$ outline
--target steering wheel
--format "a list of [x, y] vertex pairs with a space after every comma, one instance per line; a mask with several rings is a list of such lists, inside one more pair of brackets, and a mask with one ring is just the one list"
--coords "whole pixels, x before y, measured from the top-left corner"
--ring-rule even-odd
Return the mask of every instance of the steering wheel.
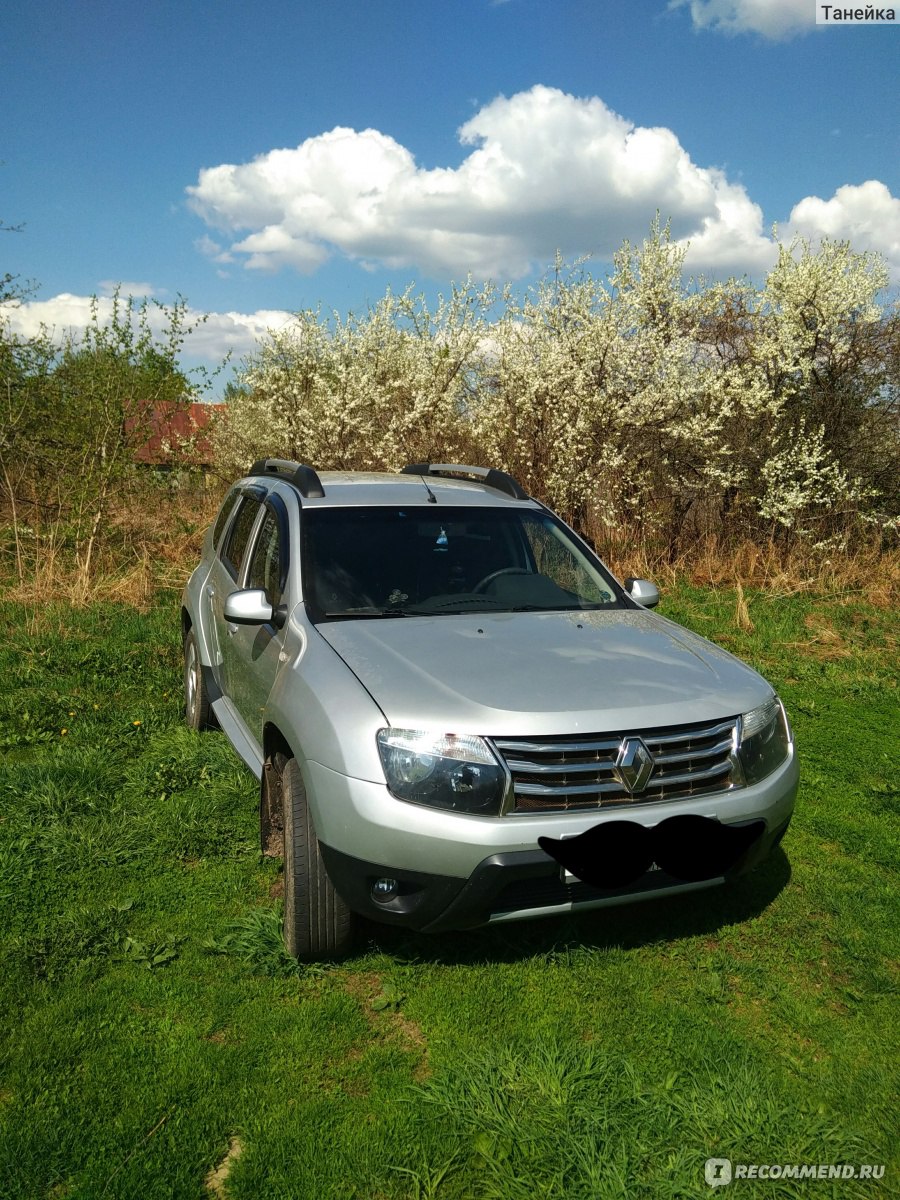
[[533, 573], [527, 569], [513, 566], [509, 566], [494, 571], [488, 574], [480, 580], [473, 589], [473, 593], [479, 593], [484, 591], [490, 583], [499, 577], [507, 575], [529, 575]]

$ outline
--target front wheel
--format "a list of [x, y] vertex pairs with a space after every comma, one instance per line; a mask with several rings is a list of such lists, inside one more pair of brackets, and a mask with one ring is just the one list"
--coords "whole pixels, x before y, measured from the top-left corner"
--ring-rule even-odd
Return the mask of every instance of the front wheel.
[[199, 731], [214, 727], [215, 719], [204, 680], [198, 645], [193, 629], [189, 629], [185, 636], [183, 645], [184, 655], [184, 673], [185, 719], [189, 728]]
[[352, 913], [335, 890], [326, 872], [310, 811], [299, 765], [292, 757], [286, 760], [280, 774], [283, 826], [284, 872], [284, 941], [288, 953], [302, 960], [342, 957], [348, 952], [352, 941]]

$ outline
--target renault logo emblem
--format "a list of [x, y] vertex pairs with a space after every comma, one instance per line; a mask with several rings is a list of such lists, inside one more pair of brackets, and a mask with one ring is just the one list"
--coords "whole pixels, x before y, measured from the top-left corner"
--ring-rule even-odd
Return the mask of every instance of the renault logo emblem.
[[620, 781], [630, 794], [634, 795], [643, 792], [649, 781], [655, 765], [653, 758], [641, 739], [632, 737], [622, 741], [616, 761], [615, 772]]

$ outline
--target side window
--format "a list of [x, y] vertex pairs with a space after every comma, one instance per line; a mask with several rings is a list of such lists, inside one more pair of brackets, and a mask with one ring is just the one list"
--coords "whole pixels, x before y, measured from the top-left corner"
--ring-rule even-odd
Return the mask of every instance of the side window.
[[257, 538], [246, 582], [246, 588], [260, 588], [265, 590], [267, 598], [273, 606], [277, 606], [281, 600], [282, 557], [278, 521], [275, 513], [270, 507], [266, 513]]
[[235, 492], [230, 492], [224, 501], [217, 516], [213, 530], [213, 543], [214, 547], [218, 546], [221, 537], [227, 522], [228, 518], [234, 507], [235, 496]]
[[260, 502], [251, 496], [244, 496], [222, 552], [222, 560], [229, 572], [237, 580], [245, 559], [250, 534], [260, 508]]
[[613, 594], [604, 588], [594, 572], [582, 558], [576, 547], [570, 547], [564, 543], [556, 526], [550, 521], [530, 520], [525, 522], [525, 530], [538, 572], [547, 577], [564, 590], [571, 591], [591, 603], [607, 604], [614, 599]]

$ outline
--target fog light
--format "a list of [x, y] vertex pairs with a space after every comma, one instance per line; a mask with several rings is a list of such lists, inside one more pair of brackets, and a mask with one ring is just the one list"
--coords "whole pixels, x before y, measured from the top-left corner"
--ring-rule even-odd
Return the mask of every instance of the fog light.
[[399, 885], [396, 879], [384, 877], [376, 880], [372, 887], [371, 891], [372, 899], [379, 903], [385, 903], [395, 898], [398, 893]]

